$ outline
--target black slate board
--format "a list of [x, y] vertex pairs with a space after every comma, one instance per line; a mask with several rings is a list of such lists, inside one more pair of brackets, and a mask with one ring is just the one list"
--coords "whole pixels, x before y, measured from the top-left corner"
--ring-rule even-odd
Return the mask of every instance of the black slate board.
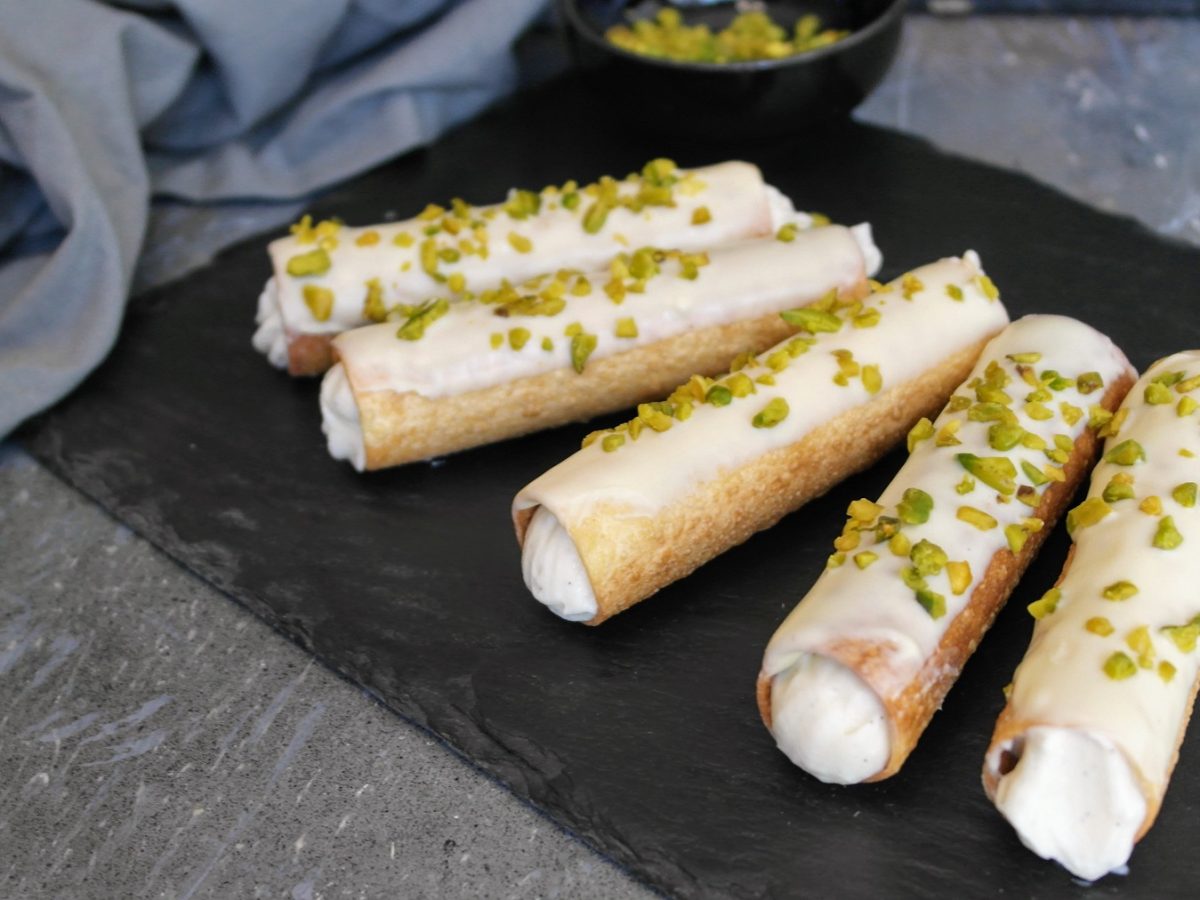
[[[780, 620], [820, 571], [849, 499], [877, 495], [901, 460], [896, 455], [599, 630], [560, 622], [526, 596], [507, 514], [517, 488], [577, 447], [582, 425], [363, 478], [325, 455], [313, 382], [296, 382], [270, 369], [248, 345], [255, 298], [269, 271], [261, 241], [231, 249], [210, 267], [139, 302], [110, 361], [72, 398], [25, 432], [36, 456], [125, 522], [403, 715], [427, 727], [512, 789], [653, 885], [675, 896], [895, 896], [1083, 894], [1063, 871], [1030, 855], [984, 798], [979, 779], [982, 753], [1031, 624], [1022, 607], [1052, 583], [1067, 549], [1061, 533], [1050, 541], [901, 774], [882, 785], [851, 788], [822, 786], [786, 762], [758, 721], [752, 692], [762, 648]], [[404, 158], [329, 193], [315, 211], [359, 223], [416, 211], [430, 198], [496, 199], [511, 184], [532, 186], [629, 170], [656, 154], [693, 166], [735, 154], [754, 161], [789, 195], [844, 222], [870, 219], [887, 254], [887, 274], [972, 247], [981, 253], [1013, 314], [1050, 310], [1076, 315], [1115, 336], [1139, 367], [1176, 349], [1200, 346], [1200, 251], [1159, 240], [1132, 221], [1099, 214], [1021, 176], [944, 155], [918, 140], [852, 123], [789, 140], [722, 148], [648, 140], [590, 117], [574, 83], [563, 80], [455, 132], [431, 150]], [[1190, 894], [1195, 884], [1190, 841], [1200, 802], [1200, 737], [1192, 735], [1158, 825], [1135, 854], [1129, 878], [1109, 878], [1089, 893], [1151, 897]]]

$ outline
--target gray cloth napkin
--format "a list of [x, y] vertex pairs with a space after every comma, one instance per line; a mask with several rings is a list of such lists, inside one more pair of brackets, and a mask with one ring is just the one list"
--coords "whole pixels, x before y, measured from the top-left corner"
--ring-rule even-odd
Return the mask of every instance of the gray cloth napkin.
[[119, 328], [154, 197], [196, 202], [297, 198], [433, 139], [511, 89], [516, 79], [510, 45], [545, 5], [542, 0], [126, 0], [0, 0], [0, 437], [74, 388], [108, 354]]

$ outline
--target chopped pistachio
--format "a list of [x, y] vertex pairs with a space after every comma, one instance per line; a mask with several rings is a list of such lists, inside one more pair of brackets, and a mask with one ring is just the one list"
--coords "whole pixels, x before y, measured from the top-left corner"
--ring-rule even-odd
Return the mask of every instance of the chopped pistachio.
[[1191, 653], [1196, 649], [1197, 641], [1200, 636], [1200, 624], [1194, 620], [1188, 624], [1162, 627], [1160, 631], [1168, 636], [1182, 653]]
[[1163, 507], [1161, 499], [1157, 496], [1152, 495], [1143, 499], [1139, 506], [1139, 510], [1149, 515], [1161, 515]]
[[917, 572], [924, 577], [932, 576], [940, 573], [949, 560], [947, 555], [941, 547], [927, 540], [923, 539], [911, 547], [910, 559]]
[[442, 317], [449, 311], [449, 302], [443, 298], [436, 298], [414, 307], [408, 307], [403, 310], [409, 316], [396, 332], [397, 337], [404, 340], [415, 341], [423, 337], [428, 326]]
[[1095, 429], [1099, 429], [1107, 424], [1113, 418], [1113, 414], [1109, 411], [1101, 406], [1094, 405], [1089, 408], [1089, 414], [1088, 427]]
[[386, 320], [388, 311], [383, 301], [383, 288], [378, 278], [372, 278], [366, 282], [367, 293], [364, 299], [363, 310], [364, 317], [373, 322], [381, 322]]
[[1187, 458], [1194, 458], [1196, 454], [1192, 451], [1186, 448], [1181, 448], [1178, 452], [1179, 456]]
[[975, 281], [988, 300], [993, 301], [999, 298], [1000, 292], [992, 280], [986, 275], [981, 273], [975, 277]]
[[1041, 360], [1042, 354], [1038, 352], [1021, 352], [1023, 353], [1008, 354], [1006, 358], [1014, 363], [1021, 364], [1035, 364]]
[[888, 539], [888, 546], [893, 555], [900, 557], [908, 557], [911, 551], [911, 543], [907, 537], [901, 532], [897, 532]]
[[1118, 434], [1129, 414], [1129, 407], [1122, 407], [1102, 426], [1098, 432], [1099, 436], [1104, 437], [1114, 437]]
[[901, 501], [897, 505], [897, 514], [901, 521], [907, 524], [922, 524], [928, 521], [931, 512], [934, 506], [933, 498], [927, 493], [917, 488], [909, 488], [904, 491]]
[[1034, 465], [1027, 461], [1022, 461], [1021, 466], [1022, 470], [1033, 486], [1041, 486], [1049, 482], [1050, 479], [1039, 469]]
[[961, 444], [961, 440], [956, 437], [957, 433], [961, 428], [962, 420], [956, 419], [952, 419], [939, 429], [935, 438], [935, 445], [940, 447], [953, 446]]
[[361, 233], [355, 240], [356, 246], [371, 246], [380, 243], [380, 236], [379, 232], [372, 229]]
[[1016, 470], [1011, 460], [1005, 457], [980, 457], [967, 453], [960, 453], [955, 457], [963, 467], [973, 476], [986, 485], [1005, 495], [1014, 493], [1016, 489]]
[[682, 422], [690, 418], [693, 412], [694, 408], [690, 401], [684, 399], [674, 403], [674, 415], [677, 420]]
[[708, 207], [702, 205], [694, 209], [691, 219], [692, 225], [700, 225], [708, 223], [712, 220], [712, 214]]
[[855, 563], [860, 570], [865, 569], [878, 560], [878, 555], [871, 551], [861, 551], [853, 556]]
[[1031, 432], [1027, 432], [1022, 436], [1021, 445], [1026, 448], [1033, 450], [1045, 450], [1047, 445], [1044, 439], [1037, 435]]
[[901, 279], [901, 293], [905, 300], [911, 300], [916, 293], [922, 291], [925, 287], [922, 281], [914, 274], [910, 272], [904, 275]]
[[1035, 488], [1029, 485], [1018, 485], [1017, 490], [1015, 495], [1018, 501], [1029, 507], [1036, 509], [1040, 503], [1040, 496]]
[[1129, 439], [1120, 443], [1106, 453], [1103, 459], [1107, 462], [1124, 466], [1131, 466], [1138, 462], [1146, 459], [1145, 451], [1137, 441]]
[[920, 604], [933, 619], [938, 619], [945, 615], [946, 611], [945, 599], [943, 595], [935, 592], [926, 588], [916, 589], [916, 599]]
[[812, 333], [836, 333], [843, 325], [842, 319], [833, 313], [811, 308], [799, 308], [784, 311], [780, 313], [783, 320], [789, 324], [800, 328]]
[[794, 241], [799, 229], [798, 225], [793, 222], [788, 222], [779, 228], [775, 236], [776, 240], [787, 243]]
[[490, 344], [493, 349], [498, 349], [504, 342], [504, 334], [497, 332], [490, 334]]
[[1059, 404], [1060, 413], [1065, 423], [1069, 426], [1073, 426], [1083, 417], [1083, 410], [1078, 407], [1064, 401]]
[[1111, 635], [1115, 629], [1110, 620], [1106, 617], [1098, 616], [1089, 618], [1084, 625], [1085, 629], [1091, 633], [1104, 637]]
[[995, 422], [988, 428], [988, 443], [991, 448], [998, 451], [1007, 451], [1018, 445], [1025, 432], [1019, 425], [1002, 422]]
[[631, 420], [628, 424], [628, 431], [632, 440], [636, 441], [642, 432], [645, 426], [645, 424], [640, 417]]
[[601, 442], [603, 452], [613, 452], [625, 443], [625, 437], [623, 434], [616, 433], [605, 436]]
[[639, 419], [656, 432], [664, 432], [673, 426], [673, 418], [665, 407], [670, 404], [652, 403], [642, 403], [637, 406]]
[[956, 596], [962, 595], [972, 582], [973, 578], [969, 564], [965, 561], [948, 561], [945, 566], [952, 593]]
[[1191, 508], [1196, 505], [1198, 488], [1197, 483], [1193, 482], [1185, 482], [1175, 487], [1172, 492], [1172, 497], [1176, 503], [1186, 508]]
[[1126, 637], [1126, 645], [1137, 654], [1139, 667], [1147, 669], [1151, 668], [1155, 653], [1151, 636], [1147, 626], [1143, 625], [1130, 631]]
[[1030, 614], [1034, 619], [1039, 620], [1053, 613], [1056, 609], [1061, 597], [1061, 590], [1058, 588], [1050, 588], [1042, 597], [1027, 606], [1027, 608]]
[[884, 507], [865, 498], [861, 498], [850, 503], [847, 509], [847, 515], [853, 520], [864, 523], [871, 523], [884, 511]]
[[861, 534], [856, 531], [847, 531], [834, 540], [835, 549], [841, 551], [849, 551], [858, 547], [861, 541]]
[[515, 350], [521, 350], [531, 337], [531, 333], [528, 329], [521, 327], [517, 327], [509, 330], [508, 335], [509, 345]]
[[970, 398], [960, 395], [955, 395], [950, 398], [946, 408], [951, 412], [960, 412], [969, 408], [972, 404]]
[[1078, 529], [1094, 525], [1112, 512], [1111, 508], [1101, 497], [1092, 497], [1085, 500], [1067, 513], [1066, 522], [1068, 533], [1073, 536]]
[[1163, 384], [1156, 382], [1152, 382], [1146, 386], [1144, 393], [1144, 399], [1147, 404], [1156, 405], [1162, 405], [1172, 403], [1173, 397], [1170, 388]]
[[582, 325], [578, 322], [574, 322], [567, 325], [564, 329], [564, 336], [573, 338], [583, 333]]
[[635, 319], [631, 317], [618, 319], [615, 326], [615, 336], [619, 338], [631, 339], [637, 338], [639, 333]]
[[1042, 403], [1038, 402], [1026, 402], [1024, 409], [1026, 415], [1035, 420], [1042, 421], [1050, 419], [1054, 416], [1053, 412]]
[[956, 513], [956, 517], [960, 520], [967, 523], [980, 530], [989, 530], [997, 527], [998, 523], [996, 519], [982, 510], [969, 506], [960, 506]]
[[1176, 407], [1178, 417], [1186, 417], [1191, 415], [1200, 405], [1192, 396], [1184, 396], [1179, 401]]
[[878, 308], [872, 307], [852, 316], [851, 321], [852, 327], [860, 329], [874, 327], [881, 321], [881, 314]]
[[1129, 678], [1136, 674], [1137, 668], [1133, 661], [1125, 653], [1118, 651], [1108, 657], [1103, 666], [1103, 670], [1108, 677], [1114, 680], [1121, 680]]
[[1103, 589], [1102, 594], [1104, 599], [1112, 601], [1125, 601], [1138, 593], [1138, 588], [1131, 582], [1124, 580], [1112, 583]]
[[964, 300], [964, 294], [962, 290], [958, 285], [952, 284], [947, 284], [945, 289], [948, 296], [953, 300], [960, 302]]
[[837, 552], [830, 555], [827, 559], [826, 567], [829, 569], [834, 569], [840, 567], [845, 562], [845, 553], [841, 552]]
[[289, 275], [300, 277], [323, 274], [331, 268], [331, 261], [325, 249], [321, 248], [316, 249], [291, 257], [286, 264], [286, 270]]
[[922, 417], [910, 430], [907, 437], [907, 447], [910, 454], [920, 442], [934, 436], [934, 428], [932, 423], [927, 417]]
[[873, 364], [869, 364], [862, 367], [861, 376], [862, 383], [867, 392], [872, 395], [876, 394], [881, 390], [883, 382], [879, 367]]
[[1157, 669], [1157, 673], [1164, 683], [1168, 683], [1172, 681], [1177, 672], [1176, 667], [1168, 661], [1163, 660], [1159, 663]]
[[795, 358], [800, 356], [807, 352], [813, 344], [812, 338], [797, 337], [790, 340], [786, 346], [789, 356]]
[[1112, 477], [1102, 493], [1102, 497], [1106, 502], [1113, 503], [1128, 499], [1135, 499], [1132, 476], [1125, 473], [1118, 473]]
[[304, 302], [316, 321], [325, 322], [331, 317], [334, 301], [334, 293], [330, 289], [307, 283], [303, 288], [302, 293]]
[[1019, 554], [1022, 550], [1029, 536], [1029, 532], [1021, 525], [1014, 523], [1005, 526], [1004, 531], [1005, 537], [1009, 548], [1014, 555]]
[[1184, 540], [1182, 535], [1177, 529], [1171, 516], [1164, 516], [1159, 522], [1152, 542], [1153, 546], [1159, 549], [1169, 550], [1177, 548]]
[[1065, 469], [1052, 465], [1048, 465], [1043, 468], [1043, 472], [1053, 481], [1060, 483], [1064, 483], [1066, 479]]
[[515, 232], [509, 232], [507, 236], [507, 241], [518, 253], [525, 254], [532, 252], [533, 248], [533, 242], [528, 238]]
[[773, 371], [778, 372], [783, 370], [789, 365], [791, 357], [786, 349], [780, 349], [769, 354], [766, 358], [766, 365]]
[[741, 398], [756, 393], [753, 381], [747, 376], [741, 372], [737, 372], [725, 378], [724, 383], [729, 389], [733, 397]]
[[980, 402], [971, 406], [968, 412], [968, 420], [980, 422], [1002, 421], [1015, 423], [1015, 416], [1000, 402]]
[[1088, 395], [1103, 387], [1104, 383], [1102, 378], [1098, 372], [1093, 371], [1085, 373], [1079, 375], [1076, 380], [1076, 387], [1079, 392], [1084, 395]]
[[730, 364], [730, 372], [737, 372], [748, 367], [753, 366], [758, 364], [757, 356], [751, 351], [744, 351], [736, 356]]
[[756, 377], [754, 380], [756, 384], [771, 386], [775, 385], [776, 381], [774, 376], [770, 374], [764, 374]]
[[570, 354], [572, 365], [577, 373], [582, 373], [589, 357], [595, 349], [597, 344], [597, 339], [595, 335], [584, 333], [582, 331], [572, 336], [570, 347]]
[[733, 400], [733, 394], [729, 389], [723, 385], [717, 384], [709, 388], [705, 398], [706, 402], [714, 406], [726, 406]]
[[542, 338], [541, 345], [542, 351], [553, 351], [554, 347], [554, 343], [552, 339], [548, 336]]
[[605, 434], [605, 430], [597, 430], [591, 432], [584, 437], [581, 443], [581, 449], [585, 449], [597, 441], [601, 436]]
[[783, 421], [787, 417], [789, 410], [787, 402], [781, 397], [776, 397], [769, 401], [765, 407], [752, 418], [752, 425], [756, 428], [771, 428]]
[[976, 484], [974, 479], [969, 476], [964, 476], [962, 480], [955, 488], [956, 492], [961, 495], [968, 494], [974, 490]]

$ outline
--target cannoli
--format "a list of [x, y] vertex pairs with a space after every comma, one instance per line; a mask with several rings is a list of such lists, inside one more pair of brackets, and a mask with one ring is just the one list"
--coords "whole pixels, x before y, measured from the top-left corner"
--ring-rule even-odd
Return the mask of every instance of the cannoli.
[[804, 331], [760, 355], [737, 360], [732, 373], [716, 381], [696, 377], [676, 390], [666, 402], [640, 405], [637, 418], [618, 428], [590, 435], [582, 449], [525, 487], [514, 500], [513, 513], [526, 583], [534, 597], [563, 618], [595, 625], [675, 581], [877, 459], [923, 414], [936, 410], [969, 370], [985, 342], [1008, 322], [1006, 312], [973, 253], [924, 267], [858, 301], [848, 300], [784, 314]]
[[393, 309], [435, 298], [463, 298], [561, 268], [595, 269], [623, 248], [651, 245], [688, 251], [815, 225], [814, 218], [794, 211], [789, 200], [764, 181], [758, 167], [740, 161], [681, 171], [669, 160], [654, 160], [622, 182], [607, 177], [579, 189], [573, 182], [536, 192], [513, 190], [504, 204], [474, 208], [456, 199], [448, 210], [433, 204], [412, 220], [351, 228], [329, 219], [314, 225], [308, 216], [292, 229], [292, 234], [268, 245], [274, 272], [260, 298], [254, 345], [276, 365], [296, 375], [320, 374], [330, 366], [329, 339], [341, 331], [386, 318]]
[[874, 251], [867, 233], [831, 225], [799, 232], [786, 241], [766, 238], [693, 254], [644, 248], [616, 256], [607, 272], [587, 274], [565, 269], [517, 287], [484, 292], [472, 303], [428, 302], [403, 320], [347, 331], [333, 341], [340, 362], [327, 373], [320, 396], [330, 452], [361, 469], [376, 469], [435, 456], [627, 407], [642, 400], [659, 398], [696, 370], [706, 374], [725, 370], [737, 351], [765, 349], [794, 330], [778, 316], [781, 310], [815, 301], [833, 291], [855, 297], [867, 291], [867, 254]]
[[974, 370], [934, 423], [922, 418], [908, 435], [910, 456], [876, 503], [863, 498], [849, 505], [847, 522], [825, 571], [769, 641], [758, 683], [759, 708], [780, 749], [797, 765], [824, 782], [845, 784], [882, 780], [897, 772], [1091, 464], [1097, 440], [1092, 424], [1114, 409], [1135, 377], [1123, 355], [1108, 338], [1074, 319], [1042, 315], [1019, 319], [988, 344]]
[[1094, 470], [1088, 496], [1066, 516], [1074, 544], [1058, 584], [1029, 607], [1035, 622], [1031, 644], [1016, 673], [985, 758], [983, 781], [988, 795], [1016, 830], [1022, 842], [1041, 857], [1056, 860], [1076, 876], [1091, 881], [1125, 865], [1135, 843], [1150, 829], [1160, 808], [1194, 702], [1197, 683], [1197, 639], [1200, 633], [1200, 513], [1197, 503], [1200, 463], [1196, 412], [1200, 405], [1200, 350], [1160, 359], [1137, 383], [1116, 415], [1105, 426], [1105, 453]]

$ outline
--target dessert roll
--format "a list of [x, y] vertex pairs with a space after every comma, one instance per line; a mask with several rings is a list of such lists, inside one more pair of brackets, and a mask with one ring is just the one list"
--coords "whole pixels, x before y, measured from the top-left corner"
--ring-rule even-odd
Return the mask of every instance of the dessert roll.
[[1057, 585], [1029, 607], [1035, 622], [1031, 644], [1015, 676], [985, 759], [983, 779], [989, 797], [1016, 830], [1022, 842], [1041, 857], [1057, 861], [1079, 878], [1093, 880], [1124, 866], [1135, 844], [1153, 824], [1166, 790], [1196, 695], [1200, 614], [1200, 516], [1197, 499], [1200, 470], [1200, 440], [1196, 412], [1200, 405], [1200, 350], [1160, 359], [1138, 382], [1115, 417], [1106, 424], [1105, 453], [1093, 472], [1087, 498], [1066, 517], [1075, 544]]
[[795, 233], [786, 241], [769, 238], [696, 253], [643, 248], [616, 256], [606, 271], [588, 274], [565, 269], [518, 286], [482, 292], [475, 303], [427, 302], [396, 321], [347, 331], [333, 341], [340, 362], [327, 373], [320, 397], [330, 452], [362, 469], [376, 469], [439, 455], [618, 409], [661, 396], [697, 370], [706, 374], [725, 370], [737, 351], [766, 348], [795, 330], [780, 318], [779, 311], [815, 301], [834, 291], [849, 298], [867, 292], [867, 256], [875, 252], [868, 232], [830, 226]]
[[608, 177], [582, 188], [572, 182], [536, 192], [513, 189], [505, 203], [477, 208], [455, 199], [448, 210], [433, 204], [412, 220], [351, 228], [329, 219], [314, 225], [308, 216], [292, 229], [292, 234], [268, 245], [274, 271], [260, 298], [254, 346], [292, 374], [320, 374], [330, 366], [329, 339], [339, 332], [387, 317], [392, 309], [436, 297], [469, 298], [483, 291], [563, 268], [593, 269], [602, 266], [619, 250], [647, 245], [692, 250], [812, 226], [814, 218], [794, 211], [789, 200], [763, 181], [761, 172], [750, 163], [730, 162], [692, 170], [679, 170], [669, 160], [655, 160], [621, 182]]
[[762, 354], [738, 359], [731, 373], [715, 381], [698, 376], [677, 389], [666, 401], [638, 406], [638, 417], [618, 428], [590, 435], [582, 449], [525, 487], [514, 500], [513, 511], [525, 580], [533, 596], [563, 618], [597, 624], [654, 593], [878, 459], [922, 415], [937, 409], [972, 366], [985, 341], [1002, 328], [1008, 317], [974, 253], [925, 266], [860, 300], [844, 299], [782, 314], [803, 331]]
[[910, 456], [878, 500], [859, 499], [850, 505], [846, 524], [825, 571], [769, 641], [758, 683], [759, 712], [789, 760], [822, 781], [842, 784], [881, 780], [897, 773], [1092, 462], [1097, 440], [1093, 426], [1114, 410], [1135, 376], [1124, 357], [1108, 338], [1075, 319], [1042, 315], [1018, 319], [988, 344], [973, 371], [936, 420], [921, 419], [908, 435]]

